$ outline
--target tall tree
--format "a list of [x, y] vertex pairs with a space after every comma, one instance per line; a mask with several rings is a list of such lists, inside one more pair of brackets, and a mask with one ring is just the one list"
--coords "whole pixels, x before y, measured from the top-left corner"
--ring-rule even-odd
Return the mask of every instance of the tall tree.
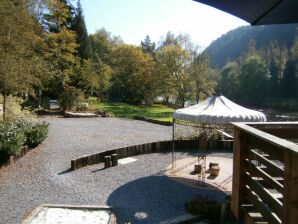
[[281, 95], [281, 81], [285, 67], [288, 55], [286, 47], [282, 46], [278, 46], [280, 45], [275, 41], [274, 41], [270, 43], [267, 49], [265, 49], [265, 54], [263, 57], [267, 60], [268, 66], [270, 73], [270, 78], [268, 84], [269, 91], [268, 95], [274, 97], [280, 97]]
[[77, 39], [76, 40], [77, 44], [79, 45], [78, 50], [78, 54], [81, 59], [82, 60], [91, 58], [91, 47], [85, 22], [84, 18], [83, 11], [80, 1], [80, 0], [77, 3], [77, 8], [75, 11], [75, 15], [72, 22], [71, 29], [76, 32]]
[[74, 69], [78, 62], [77, 54], [76, 33], [70, 30], [69, 27], [68, 21], [71, 15], [68, 5], [67, 5], [62, 1], [49, 1], [49, 13], [47, 14], [45, 23], [50, 25], [49, 30], [53, 32], [46, 32], [45, 43], [45, 57], [48, 62], [49, 70], [50, 72], [48, 77], [43, 80], [46, 87], [46, 90], [54, 96], [58, 97], [59, 93], [62, 93], [65, 88], [69, 84], [71, 80], [71, 76], [75, 76]]
[[167, 46], [178, 46], [179, 44], [177, 39], [174, 34], [170, 31], [169, 30], [166, 34], [166, 36], [160, 40], [159, 44], [159, 48], [163, 48]]
[[156, 47], [155, 43], [151, 41], [149, 35], [147, 35], [144, 40], [145, 41], [141, 41], [141, 46], [144, 53], [147, 53], [152, 55], [153, 56], [155, 52], [156, 48]]
[[221, 71], [220, 76], [220, 80], [219, 89], [220, 93], [221, 93], [229, 98], [234, 99], [236, 99], [239, 94], [239, 75], [240, 71], [239, 70], [239, 66], [237, 62], [235, 61], [228, 61]]
[[144, 54], [140, 48], [130, 45], [119, 45], [113, 52], [112, 62], [113, 68], [113, 73], [111, 81], [111, 97], [120, 98], [125, 101], [138, 104], [143, 102], [147, 103], [151, 103], [156, 95], [156, 76], [155, 65], [152, 56], [148, 54]]
[[267, 93], [266, 90], [266, 83], [269, 79], [269, 73], [268, 68], [266, 64], [262, 58], [258, 55], [250, 55], [242, 61], [240, 65], [239, 84], [240, 88], [239, 91], [240, 95], [242, 98], [242, 100], [247, 102], [248, 103], [256, 102], [261, 101], [263, 97], [265, 97]]
[[289, 57], [285, 67], [284, 73], [281, 81], [282, 95], [284, 97], [289, 97], [293, 98], [297, 96], [298, 92], [297, 87], [298, 89], [298, 34], [294, 40], [294, 41], [289, 53]]
[[171, 97], [174, 97], [178, 103], [182, 106], [184, 106], [185, 102], [191, 98], [191, 91], [192, 93], [191, 85], [191, 81], [189, 73], [190, 56], [188, 51], [184, 50], [178, 45], [170, 45], [163, 48], [158, 52], [157, 57], [158, 62], [160, 71], [159, 80], [161, 90], [161, 94], [165, 97], [167, 102]]
[[0, 25], [0, 52], [1, 50], [0, 59], [0, 88], [1, 92], [4, 97], [3, 108], [3, 116], [5, 119], [6, 109], [6, 96], [11, 93], [29, 92], [32, 88], [32, 84], [36, 82], [34, 71], [37, 65], [33, 64], [36, 58], [35, 56], [34, 47], [39, 46], [39, 38], [37, 34], [36, 21], [30, 13], [27, 2], [24, 0], [3, 0], [0, 5], [0, 18], [1, 16]]
[[192, 79], [194, 85], [194, 89], [195, 101], [198, 103], [200, 99], [204, 99], [209, 96], [213, 94], [216, 82], [216, 80], [211, 79], [211, 73], [212, 69], [209, 65], [209, 61], [208, 57], [205, 52], [200, 54], [195, 54], [192, 61], [190, 68], [191, 79]]
[[100, 60], [105, 64], [109, 64], [111, 60], [111, 56], [113, 48], [118, 44], [118, 42], [116, 43], [115, 44], [114, 39], [109, 32], [103, 28], [99, 30], [96, 33], [89, 36], [91, 44], [92, 50], [92, 58], [97, 64], [98, 60]]

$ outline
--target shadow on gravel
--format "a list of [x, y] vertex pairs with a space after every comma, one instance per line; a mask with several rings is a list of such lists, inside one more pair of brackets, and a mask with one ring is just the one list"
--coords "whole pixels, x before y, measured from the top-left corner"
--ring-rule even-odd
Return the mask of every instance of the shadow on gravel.
[[67, 168], [69, 169], [63, 171], [57, 174], [60, 175], [61, 175], [69, 173], [73, 171], [71, 168]]
[[95, 173], [101, 171], [107, 168], [98, 168], [100, 169], [93, 170], [90, 172]]
[[215, 198], [219, 200], [224, 200], [226, 194], [220, 191], [217, 191], [190, 187], [186, 185], [176, 182], [165, 176], [151, 176], [143, 178], [127, 183], [115, 190], [109, 197], [107, 201], [108, 205], [113, 207], [118, 218], [119, 223], [139, 223], [143, 224], [167, 222], [171, 219], [186, 214], [185, 203], [197, 196], [205, 196]]

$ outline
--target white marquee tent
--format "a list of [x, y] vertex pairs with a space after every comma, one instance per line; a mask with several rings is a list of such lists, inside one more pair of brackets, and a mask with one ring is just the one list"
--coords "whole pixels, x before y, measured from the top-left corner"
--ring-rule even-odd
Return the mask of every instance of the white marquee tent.
[[263, 122], [267, 121], [266, 117], [263, 113], [240, 106], [223, 96], [212, 96], [201, 102], [195, 105], [185, 108], [176, 110], [173, 115], [173, 138], [172, 167], [174, 170], [176, 158], [175, 153], [175, 122], [184, 121], [201, 124], [204, 126], [207, 125], [229, 125], [230, 122]]
[[265, 115], [261, 112], [249, 109], [236, 104], [223, 96], [212, 96], [201, 102], [195, 105], [185, 108], [176, 110], [173, 115], [173, 118], [179, 120], [183, 120], [197, 123], [206, 124], [220, 124], [218, 125], [228, 124], [231, 122], [264, 122], [267, 120]]

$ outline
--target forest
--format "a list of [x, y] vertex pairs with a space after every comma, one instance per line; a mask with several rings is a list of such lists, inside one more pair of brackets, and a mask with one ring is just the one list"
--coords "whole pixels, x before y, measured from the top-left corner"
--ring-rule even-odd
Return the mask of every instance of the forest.
[[298, 35], [297, 24], [290, 24], [286, 25], [262, 26], [254, 27], [248, 26], [238, 28], [229, 32], [211, 44], [205, 51], [210, 56], [211, 65], [220, 69], [220, 79], [218, 87], [218, 91], [224, 95], [242, 104], [267, 109], [294, 110], [298, 110], [298, 102], [297, 100], [298, 94]]
[[218, 71], [210, 67], [208, 56], [199, 51], [199, 47], [192, 43], [189, 36], [183, 34], [176, 36], [170, 32], [166, 33], [159, 43], [152, 42], [149, 36], [144, 37], [139, 46], [124, 44], [120, 36], [114, 36], [105, 29], [101, 29], [93, 34], [88, 34], [80, 1], [74, 6], [70, 0], [54, 0], [50, 1], [38, 0], [4, 0], [0, 7], [1, 21], [0, 47], [1, 51], [0, 60], [0, 89], [3, 96], [3, 110], [5, 115], [7, 96], [12, 95], [21, 96], [27, 99], [27, 106], [39, 106], [44, 101], [50, 99], [58, 99], [64, 110], [71, 109], [73, 102], [82, 101], [92, 95], [103, 101], [107, 99], [137, 104], [151, 104], [158, 96], [162, 96], [165, 102], [171, 101], [182, 106], [188, 101], [198, 101], [214, 93], [218, 78]]
[[[165, 103], [173, 103], [182, 107], [188, 102], [195, 103], [213, 94], [222, 94], [238, 102], [256, 107], [283, 107], [279, 109], [293, 109], [298, 108], [297, 102], [298, 68], [298, 36], [294, 37], [290, 44], [284, 45], [277, 41], [271, 40], [261, 48], [256, 48], [256, 41], [252, 38], [244, 44], [239, 57], [228, 60], [224, 66], [213, 66], [209, 56], [210, 52], [204, 51], [197, 45], [192, 42], [190, 36], [186, 34], [175, 35], [169, 31], [156, 43], [151, 40], [149, 35], [145, 36], [138, 46], [125, 44], [119, 36], [115, 36], [103, 28], [92, 34], [88, 34], [80, 1], [75, 5], [71, 0], [2, 0], [0, 6], [0, 52], [0, 91], [2, 96], [3, 114], [4, 118], [7, 108], [7, 96], [16, 96], [24, 99], [23, 106], [30, 108], [37, 108], [44, 105], [50, 99], [57, 99], [63, 110], [70, 110], [79, 102], [83, 102], [89, 97], [95, 97], [101, 101], [109, 100], [125, 102], [133, 104], [152, 104], [158, 97]], [[288, 103], [281, 105], [280, 100]]]

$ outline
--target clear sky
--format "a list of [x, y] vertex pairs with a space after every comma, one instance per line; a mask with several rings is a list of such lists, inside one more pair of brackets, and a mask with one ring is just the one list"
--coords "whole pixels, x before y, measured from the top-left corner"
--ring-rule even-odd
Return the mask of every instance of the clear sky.
[[172, 31], [176, 35], [180, 33], [187, 33], [191, 36], [191, 40], [202, 47], [207, 47], [211, 42], [230, 30], [240, 26], [249, 24], [233, 16], [208, 6], [196, 2], [191, 0], [81, 0], [88, 32], [91, 34], [100, 29], [103, 28], [115, 35], [121, 36], [125, 43], [139, 45], [146, 35], [149, 35], [151, 40], [158, 42], [161, 36], [165, 36], [168, 31]]

